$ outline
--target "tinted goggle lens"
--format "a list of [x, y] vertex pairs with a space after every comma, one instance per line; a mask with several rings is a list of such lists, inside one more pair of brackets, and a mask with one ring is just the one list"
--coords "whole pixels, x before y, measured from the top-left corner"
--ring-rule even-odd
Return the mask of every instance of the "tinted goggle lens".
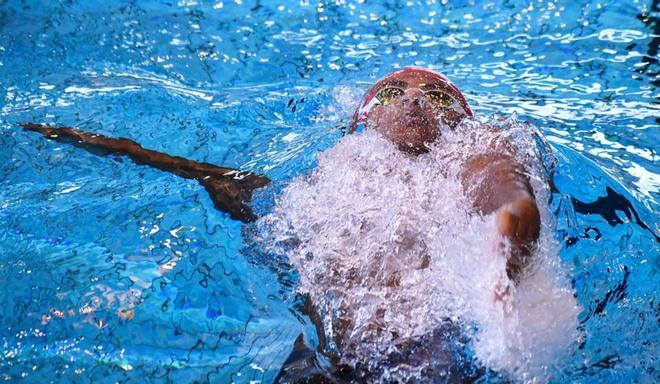
[[387, 87], [378, 92], [376, 96], [378, 100], [382, 105], [386, 105], [390, 103], [395, 99], [401, 96], [405, 93], [403, 89], [394, 87]]

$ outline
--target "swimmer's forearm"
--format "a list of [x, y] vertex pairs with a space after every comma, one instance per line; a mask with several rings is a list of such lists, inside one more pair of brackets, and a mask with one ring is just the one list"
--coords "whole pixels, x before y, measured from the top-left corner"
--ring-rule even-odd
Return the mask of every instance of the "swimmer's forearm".
[[55, 128], [33, 123], [20, 123], [27, 130], [38, 132], [50, 139], [80, 147], [93, 153], [101, 155], [123, 155], [129, 157], [137, 164], [150, 166], [186, 178], [198, 180], [208, 192], [216, 208], [230, 214], [232, 218], [246, 222], [255, 220], [256, 217], [247, 203], [251, 200], [253, 190], [266, 185], [271, 181], [264, 176], [223, 167], [219, 167], [212, 164], [194, 161], [143, 148], [142, 146], [131, 140], [123, 138], [112, 138], [101, 135], [92, 134], [68, 127]]
[[123, 138], [113, 138], [81, 131], [74, 128], [63, 127], [55, 128], [33, 123], [20, 123], [25, 129], [38, 132], [50, 139], [80, 147], [104, 155], [123, 155], [127, 156], [137, 163], [151, 166], [177, 175], [186, 178], [197, 179], [205, 177], [223, 177], [240, 178], [251, 174], [246, 172], [241, 172], [235, 169], [216, 166], [212, 164], [192, 161], [178, 156], [173, 156], [160, 152], [144, 148], [134, 141]]

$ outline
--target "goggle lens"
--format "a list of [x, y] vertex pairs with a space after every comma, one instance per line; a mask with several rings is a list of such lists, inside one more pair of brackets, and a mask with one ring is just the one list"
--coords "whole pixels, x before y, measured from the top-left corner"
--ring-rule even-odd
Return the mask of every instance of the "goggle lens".
[[392, 87], [387, 87], [378, 92], [376, 97], [381, 104], [384, 105], [390, 104], [393, 100], [399, 97], [405, 93], [403, 89]]
[[430, 102], [441, 107], [446, 108], [450, 107], [454, 103], [454, 99], [446, 93], [439, 91], [430, 91], [425, 93]]

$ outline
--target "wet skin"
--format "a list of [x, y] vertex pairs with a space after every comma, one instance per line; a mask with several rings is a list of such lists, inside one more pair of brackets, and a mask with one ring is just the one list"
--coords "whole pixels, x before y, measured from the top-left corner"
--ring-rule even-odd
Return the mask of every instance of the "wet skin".
[[[510, 241], [511, 247], [508, 253], [507, 271], [512, 280], [518, 281], [539, 236], [540, 220], [538, 208], [528, 179], [524, 173], [524, 167], [515, 161], [515, 152], [512, 148], [469, 157], [459, 179], [476, 212], [486, 215], [495, 212], [498, 233]], [[197, 180], [207, 190], [217, 209], [229, 214], [233, 219], [248, 222], [257, 219], [249, 205], [253, 190], [268, 185], [269, 179], [263, 176], [186, 159], [147, 149], [128, 139], [107, 137], [88, 133], [72, 128], [54, 128], [32, 123], [23, 123], [25, 129], [39, 133], [52, 140], [74, 145], [99, 155], [127, 156], [138, 164], [151, 166], [187, 178]], [[369, 110], [364, 120], [367, 129], [375, 129], [404, 152], [419, 156], [429, 150], [428, 144], [433, 143], [445, 129], [451, 129], [468, 115], [464, 108], [447, 108], [431, 101], [432, 92], [441, 92], [458, 99], [461, 92], [424, 71], [412, 71], [390, 76], [375, 84], [368, 93], [373, 95], [388, 87], [395, 87], [404, 91], [387, 102], [375, 105]], [[278, 382], [336, 382], [360, 380], [351, 368], [340, 366], [338, 358], [329, 356], [333, 364], [331, 370], [320, 368], [315, 354], [299, 338], [292, 354], [285, 364]], [[321, 342], [317, 351], [323, 353], [325, 334], [319, 317], [309, 299], [299, 310], [310, 318], [315, 325]], [[494, 299], [502, 299], [506, 292], [494, 291]], [[281, 376], [289, 369], [297, 372], [291, 377]], [[356, 119], [351, 125], [351, 132], [355, 131]], [[425, 348], [414, 348], [419, 352]]]

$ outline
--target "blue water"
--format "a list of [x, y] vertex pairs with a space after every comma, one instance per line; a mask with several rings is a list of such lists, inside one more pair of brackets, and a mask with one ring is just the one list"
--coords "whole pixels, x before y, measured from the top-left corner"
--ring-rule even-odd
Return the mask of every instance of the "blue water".
[[389, 1], [238, 1], [47, 2], [6, 0], [0, 4], [0, 380], [32, 382], [191, 382], [272, 382], [300, 331], [313, 332], [293, 310], [296, 273], [250, 256], [245, 247], [242, 226], [217, 210], [198, 183], [123, 161], [100, 157], [23, 132], [15, 123], [25, 121], [74, 126], [89, 131], [131, 138], [150, 148], [202, 161], [263, 173], [283, 183], [314, 166], [316, 153], [337, 143], [360, 94], [379, 77], [401, 66], [416, 65], [441, 70], [463, 90], [477, 115], [512, 115], [535, 124], [545, 135], [557, 159], [552, 207], [557, 220], [557, 234], [582, 313], [578, 316], [584, 337], [552, 381], [584, 383], [654, 382], [658, 380], [659, 328], [660, 134], [659, 74], [660, 6], [657, 1]]

